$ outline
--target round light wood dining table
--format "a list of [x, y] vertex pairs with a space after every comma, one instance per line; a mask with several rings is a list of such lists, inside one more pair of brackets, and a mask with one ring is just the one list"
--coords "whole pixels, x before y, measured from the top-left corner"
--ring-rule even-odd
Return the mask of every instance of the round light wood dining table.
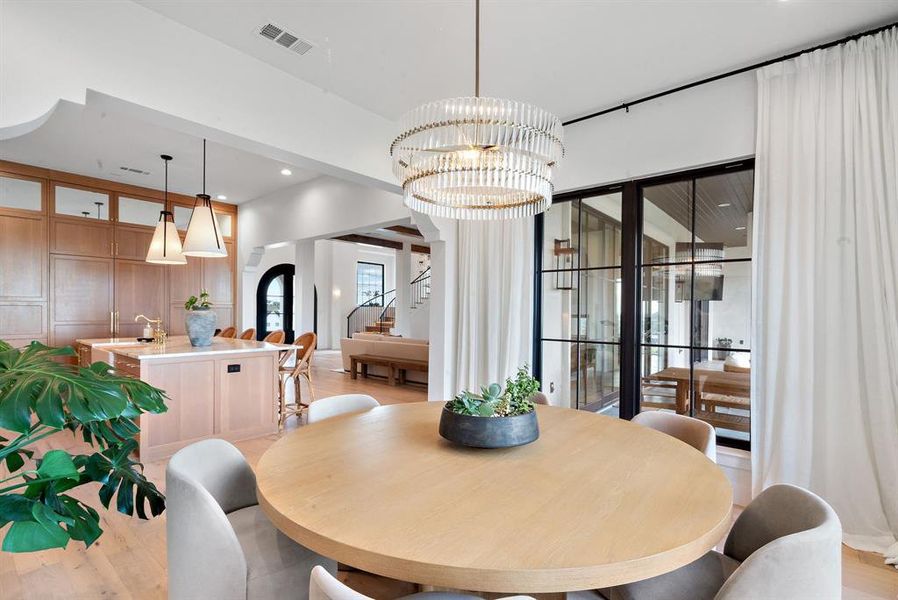
[[669, 436], [623, 420], [582, 411], [537, 405], [540, 438], [529, 445], [506, 449], [476, 449], [454, 446], [437, 434], [442, 401], [379, 406], [367, 412], [339, 416], [297, 429], [274, 443], [261, 458], [256, 468], [258, 500], [267, 516], [287, 536], [318, 553], [364, 571], [424, 585], [483, 592], [552, 593], [609, 587], [659, 575], [690, 563], [715, 546], [729, 528], [733, 489], [721, 470], [702, 453]]

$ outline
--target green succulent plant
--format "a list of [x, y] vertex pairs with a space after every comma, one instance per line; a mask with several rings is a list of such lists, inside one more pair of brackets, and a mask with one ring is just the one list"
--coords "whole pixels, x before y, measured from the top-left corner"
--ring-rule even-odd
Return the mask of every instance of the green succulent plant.
[[199, 297], [191, 295], [185, 303], [185, 309], [189, 311], [204, 310], [211, 308], [212, 303], [209, 299], [210, 296], [206, 289], [202, 289]]
[[480, 395], [467, 391], [461, 392], [452, 400], [447, 403], [447, 408], [456, 413], [470, 416], [489, 417], [495, 417], [514, 416], [529, 413], [534, 409], [534, 405], [530, 398], [539, 388], [539, 382], [530, 375], [528, 369], [526, 365], [519, 368], [514, 379], [510, 378], [506, 379], [504, 392], [500, 384], [494, 383], [481, 387]]
[[[71, 539], [89, 546], [102, 535], [99, 514], [93, 507], [68, 494], [71, 489], [92, 483], [100, 483], [99, 500], [107, 509], [114, 500], [117, 511], [147, 519], [147, 506], [152, 517], [161, 514], [165, 507], [164, 495], [142, 474], [143, 466], [130, 457], [138, 448], [135, 437], [139, 430], [135, 422], [141, 413], [161, 413], [166, 411], [164, 392], [142, 381], [116, 374], [110, 365], [99, 361], [86, 368], [60, 362], [58, 358], [76, 356], [72, 347], [53, 348], [34, 342], [20, 351], [0, 339], [0, 429], [15, 434], [11, 439], [0, 435], [0, 462], [5, 461], [9, 475], [0, 480], [0, 533], [5, 529], [1, 550], [9, 552], [27, 552], [66, 547]], [[97, 449], [95, 453], [73, 455], [63, 450], [52, 449], [35, 459], [34, 444], [65, 429], [69, 430]]]

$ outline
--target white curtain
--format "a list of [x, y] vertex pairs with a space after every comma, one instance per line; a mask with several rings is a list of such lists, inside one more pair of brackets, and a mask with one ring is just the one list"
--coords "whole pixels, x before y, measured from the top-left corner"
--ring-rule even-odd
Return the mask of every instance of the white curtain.
[[811, 489], [831, 503], [841, 518], [846, 543], [860, 549], [895, 552], [898, 529], [898, 174], [898, 29], [894, 29], [763, 69], [759, 73], [754, 244], [754, 299], [752, 463], [755, 493], [775, 482], [791, 482]]
[[504, 383], [505, 378], [514, 374], [519, 366], [531, 362], [532, 334], [533, 247], [534, 223], [532, 218], [501, 221], [460, 221], [458, 227], [458, 269], [457, 274], [458, 338], [456, 362], [457, 392], [466, 389], [477, 391], [481, 385], [493, 382]]

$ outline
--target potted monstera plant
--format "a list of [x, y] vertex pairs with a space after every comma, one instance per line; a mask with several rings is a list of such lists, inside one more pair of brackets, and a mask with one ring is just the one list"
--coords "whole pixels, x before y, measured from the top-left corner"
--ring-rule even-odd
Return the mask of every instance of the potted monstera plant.
[[199, 296], [191, 296], [185, 303], [185, 328], [191, 345], [195, 347], [205, 347], [211, 345], [217, 322], [217, 314], [211, 309], [212, 303], [206, 290], [202, 289]]
[[504, 389], [498, 382], [482, 386], [480, 395], [465, 390], [446, 404], [441, 414], [439, 430], [441, 436], [460, 445], [482, 448], [502, 448], [523, 445], [534, 441], [540, 436], [535, 408], [531, 398], [539, 389], [539, 382], [530, 375], [527, 367], [519, 368], [515, 377], [506, 379]]
[[[136, 434], [140, 431], [135, 422], [141, 413], [161, 413], [166, 411], [164, 392], [142, 381], [116, 374], [108, 364], [100, 362], [84, 367], [63, 363], [59, 359], [76, 355], [71, 347], [53, 348], [34, 342], [20, 351], [0, 339], [0, 462], [5, 462], [8, 475], [0, 477], [0, 532], [3, 536], [2, 551], [27, 552], [66, 547], [71, 539], [90, 546], [103, 534], [97, 510], [70, 493], [76, 488], [93, 483], [99, 483], [99, 501], [108, 509], [113, 502], [119, 512], [144, 519], [161, 514], [165, 507], [164, 496], [143, 474], [143, 466], [131, 458], [137, 448]], [[92, 453], [74, 454], [60, 449], [38, 450], [40, 441], [65, 430], [81, 438]]]

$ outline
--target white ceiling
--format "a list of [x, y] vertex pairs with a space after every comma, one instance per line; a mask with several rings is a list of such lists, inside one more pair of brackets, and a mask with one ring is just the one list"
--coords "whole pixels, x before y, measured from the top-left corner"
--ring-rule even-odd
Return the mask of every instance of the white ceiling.
[[[595, 0], [482, 0], [481, 94], [531, 101], [567, 119], [683, 83], [898, 20], [898, 0]], [[363, 0], [315, 1], [137, 0], [142, 5], [385, 117], [393, 118], [427, 100], [473, 93], [473, 0]], [[303, 57], [259, 36], [255, 29], [270, 21], [318, 45]]]
[[[164, 183], [164, 169], [160, 154], [170, 154], [173, 158], [169, 166], [169, 191], [195, 196], [202, 191], [202, 138], [155, 125], [133, 117], [110, 113], [84, 105], [61, 101], [48, 120], [36, 130], [21, 136], [0, 141], [0, 157], [6, 160], [162, 190]], [[214, 198], [221, 193], [228, 198], [223, 202], [238, 204], [317, 177], [318, 173], [217, 143], [207, 142], [206, 192]], [[149, 176], [122, 170], [121, 165], [150, 172]], [[280, 172], [285, 167], [292, 171], [292, 176], [284, 176]]]

